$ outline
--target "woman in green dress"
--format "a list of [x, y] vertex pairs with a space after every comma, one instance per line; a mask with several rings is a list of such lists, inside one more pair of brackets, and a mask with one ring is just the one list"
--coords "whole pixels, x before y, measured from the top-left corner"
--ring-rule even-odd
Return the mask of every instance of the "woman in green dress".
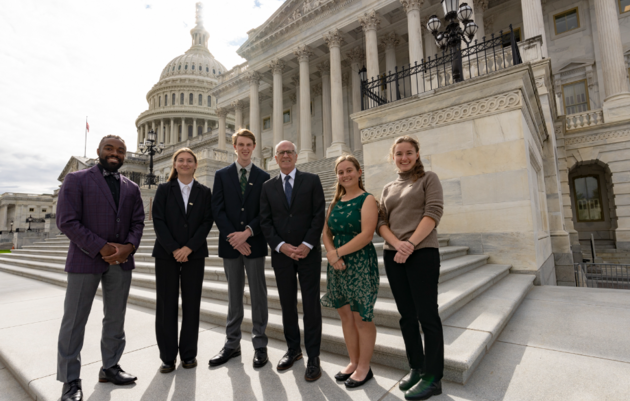
[[327, 251], [328, 264], [327, 275], [327, 291], [321, 301], [323, 306], [336, 308], [340, 316], [345, 340], [351, 363], [334, 376], [337, 380], [345, 382], [346, 387], [352, 388], [361, 386], [373, 377], [370, 365], [376, 338], [376, 328], [373, 322], [375, 304], [379, 286], [379, 275], [377, 255], [372, 240], [378, 220], [378, 206], [374, 197], [365, 191], [361, 178], [361, 169], [358, 161], [353, 155], [343, 155], [336, 160], [335, 171], [337, 175], [336, 192], [328, 212], [324, 230], [323, 241]]

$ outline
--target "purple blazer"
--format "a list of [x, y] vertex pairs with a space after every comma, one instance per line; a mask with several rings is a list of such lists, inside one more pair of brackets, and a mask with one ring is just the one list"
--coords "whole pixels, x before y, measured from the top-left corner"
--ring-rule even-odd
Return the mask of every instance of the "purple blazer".
[[[92, 168], [67, 174], [59, 191], [56, 218], [57, 227], [71, 240], [65, 268], [65, 272], [78, 273], [104, 273], [108, 268], [109, 264], [103, 260], [100, 251], [107, 242], [126, 244], [131, 243], [138, 249], [142, 237], [145, 215], [139, 187], [121, 174], [119, 207], [117, 212], [113, 197], [105, 180], [97, 165]], [[129, 255], [128, 262], [121, 265], [124, 270], [131, 270], [135, 267], [133, 255]]]

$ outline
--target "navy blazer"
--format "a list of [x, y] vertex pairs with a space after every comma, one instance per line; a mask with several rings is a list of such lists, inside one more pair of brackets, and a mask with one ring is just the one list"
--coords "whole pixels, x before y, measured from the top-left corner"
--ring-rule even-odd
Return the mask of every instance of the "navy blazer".
[[245, 194], [241, 193], [240, 181], [237, 164], [233, 163], [229, 166], [215, 172], [212, 201], [212, 211], [216, 224], [219, 229], [219, 257], [231, 259], [239, 257], [240, 253], [230, 245], [227, 236], [233, 232], [246, 230], [247, 225], [252, 228], [254, 235], [248, 238], [247, 242], [251, 248], [251, 253], [247, 258], [258, 258], [268, 255], [268, 247], [260, 227], [260, 200], [263, 183], [271, 178], [269, 174], [255, 165], [252, 165]]

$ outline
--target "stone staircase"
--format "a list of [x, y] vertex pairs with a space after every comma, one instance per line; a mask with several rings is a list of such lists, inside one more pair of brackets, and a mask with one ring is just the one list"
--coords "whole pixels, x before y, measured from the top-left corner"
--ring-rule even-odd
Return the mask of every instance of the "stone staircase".
[[[447, 238], [440, 238], [441, 271], [438, 304], [444, 327], [445, 345], [445, 379], [464, 384], [498, 336], [533, 285], [534, 275], [509, 274], [510, 265], [488, 264], [488, 255], [470, 255], [466, 246], [449, 246]], [[0, 254], [0, 271], [23, 276], [62, 286], [66, 286], [65, 261], [70, 240], [63, 235], [16, 250], [9, 254]], [[402, 369], [408, 369], [404, 345], [398, 323], [399, 317], [384, 270], [382, 257], [383, 240], [376, 235], [373, 240], [379, 256], [379, 267], [381, 274], [379, 294], [374, 311], [378, 334], [373, 360], [377, 363]], [[214, 226], [208, 237], [209, 256], [206, 261], [201, 308], [201, 321], [224, 325], [226, 320], [228, 305], [227, 283], [221, 258], [217, 256], [218, 230]], [[128, 303], [155, 308], [155, 290], [154, 259], [150, 256], [156, 238], [151, 221], [147, 221], [142, 241], [135, 257], [136, 264]], [[267, 334], [273, 338], [284, 340], [280, 304], [275, 278], [269, 256], [265, 265], [269, 302], [269, 319]], [[346, 350], [338, 314], [334, 309], [322, 308], [323, 320], [322, 350], [346, 355]], [[318, 165], [301, 165], [301, 170], [319, 169], [325, 187], [334, 185], [333, 159], [325, 159], [313, 163]], [[244, 298], [246, 311], [243, 325], [244, 331], [251, 331], [252, 326], [250, 309], [251, 301], [246, 285]], [[326, 288], [326, 259], [322, 258], [320, 283], [322, 296]], [[333, 194], [327, 191], [327, 201]], [[300, 311], [302, 300], [298, 300]]]

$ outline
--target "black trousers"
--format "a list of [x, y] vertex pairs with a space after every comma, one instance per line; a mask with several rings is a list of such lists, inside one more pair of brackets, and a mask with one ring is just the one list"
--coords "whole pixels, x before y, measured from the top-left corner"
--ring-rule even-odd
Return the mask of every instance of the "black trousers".
[[[438, 282], [440, 271], [440, 256], [437, 248], [425, 248], [414, 251], [408, 258], [404, 264], [394, 262], [395, 251], [384, 250], [384, 262], [389, 283], [399, 312], [401, 316], [400, 324], [410, 368], [421, 369], [425, 372], [425, 378], [437, 381], [442, 379], [444, 367], [444, 344], [442, 324], [438, 311]], [[418, 321], [422, 327], [424, 335], [424, 350], [420, 333]]]
[[320, 299], [321, 257], [316, 262], [307, 264], [295, 262], [290, 266], [274, 267], [274, 271], [280, 298], [285, 339], [289, 349], [301, 350], [300, 331], [298, 321], [297, 294], [299, 280], [302, 298], [304, 317], [304, 340], [308, 358], [319, 357], [322, 333], [322, 320]]
[[[197, 356], [200, 308], [205, 259], [190, 260], [184, 263], [156, 258], [155, 262], [156, 276], [156, 290], [157, 298], [155, 331], [161, 360], [167, 363], [175, 361], [179, 349], [180, 360], [191, 360]], [[180, 288], [180, 279], [181, 281], [182, 313], [182, 324], [178, 342], [178, 308]]]

